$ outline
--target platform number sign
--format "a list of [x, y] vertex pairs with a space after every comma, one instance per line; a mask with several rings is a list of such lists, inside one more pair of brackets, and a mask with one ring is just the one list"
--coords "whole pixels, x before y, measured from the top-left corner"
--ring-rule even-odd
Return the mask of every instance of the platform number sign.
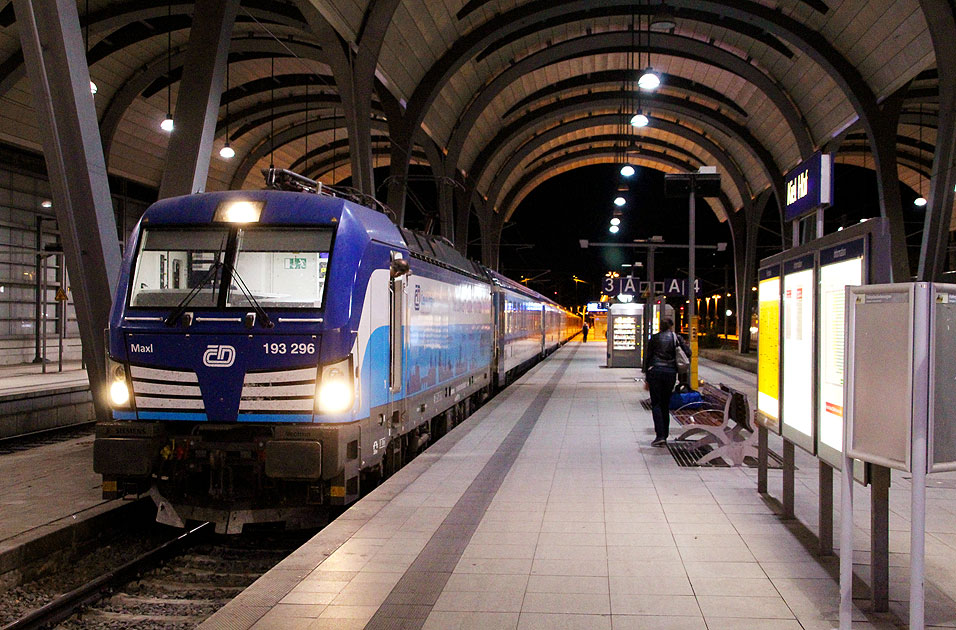
[[307, 259], [303, 257], [291, 257], [289, 258], [285, 258], [285, 269], [296, 270], [302, 270], [307, 268]]

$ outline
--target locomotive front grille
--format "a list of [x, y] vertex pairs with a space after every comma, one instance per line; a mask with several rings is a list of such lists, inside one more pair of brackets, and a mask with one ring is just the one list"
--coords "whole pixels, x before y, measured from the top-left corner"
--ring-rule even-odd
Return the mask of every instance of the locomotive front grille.
[[[315, 402], [316, 367], [296, 369], [288, 369], [258, 372], [250, 372], [245, 375], [239, 407], [240, 419], [256, 419], [264, 415], [287, 414], [294, 416], [307, 416], [310, 421]], [[289, 417], [289, 421], [301, 419]]]
[[167, 412], [178, 411], [196, 411], [205, 409], [196, 373], [189, 371], [164, 370], [131, 365], [130, 369], [134, 399], [138, 410], [154, 410]]

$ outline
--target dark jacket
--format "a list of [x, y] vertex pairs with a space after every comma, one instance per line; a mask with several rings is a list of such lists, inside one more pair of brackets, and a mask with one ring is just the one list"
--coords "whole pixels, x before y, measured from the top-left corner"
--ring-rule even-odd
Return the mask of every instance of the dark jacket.
[[691, 349], [688, 343], [679, 335], [670, 331], [656, 333], [650, 338], [644, 353], [643, 369], [646, 374], [651, 368], [677, 371], [675, 338], [688, 357], [691, 358]]

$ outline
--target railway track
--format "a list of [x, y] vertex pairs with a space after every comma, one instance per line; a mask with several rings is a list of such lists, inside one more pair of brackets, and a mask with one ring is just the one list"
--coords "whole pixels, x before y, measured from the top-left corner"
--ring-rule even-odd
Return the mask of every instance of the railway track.
[[42, 628], [83, 629], [115, 629], [125, 628], [170, 630], [193, 628], [237, 595], [245, 588], [304, 542], [311, 532], [280, 532], [237, 537], [214, 536], [212, 524], [207, 523], [194, 528], [114, 569], [94, 578], [2, 628], [2, 630], [37, 630]]

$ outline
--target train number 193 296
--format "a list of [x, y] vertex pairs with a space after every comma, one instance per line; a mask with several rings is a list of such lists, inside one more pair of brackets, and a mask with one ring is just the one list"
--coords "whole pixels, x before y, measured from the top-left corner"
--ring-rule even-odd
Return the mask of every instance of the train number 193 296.
[[281, 354], [310, 355], [315, 353], [315, 343], [264, 343], [263, 347], [266, 354], [277, 355]]

